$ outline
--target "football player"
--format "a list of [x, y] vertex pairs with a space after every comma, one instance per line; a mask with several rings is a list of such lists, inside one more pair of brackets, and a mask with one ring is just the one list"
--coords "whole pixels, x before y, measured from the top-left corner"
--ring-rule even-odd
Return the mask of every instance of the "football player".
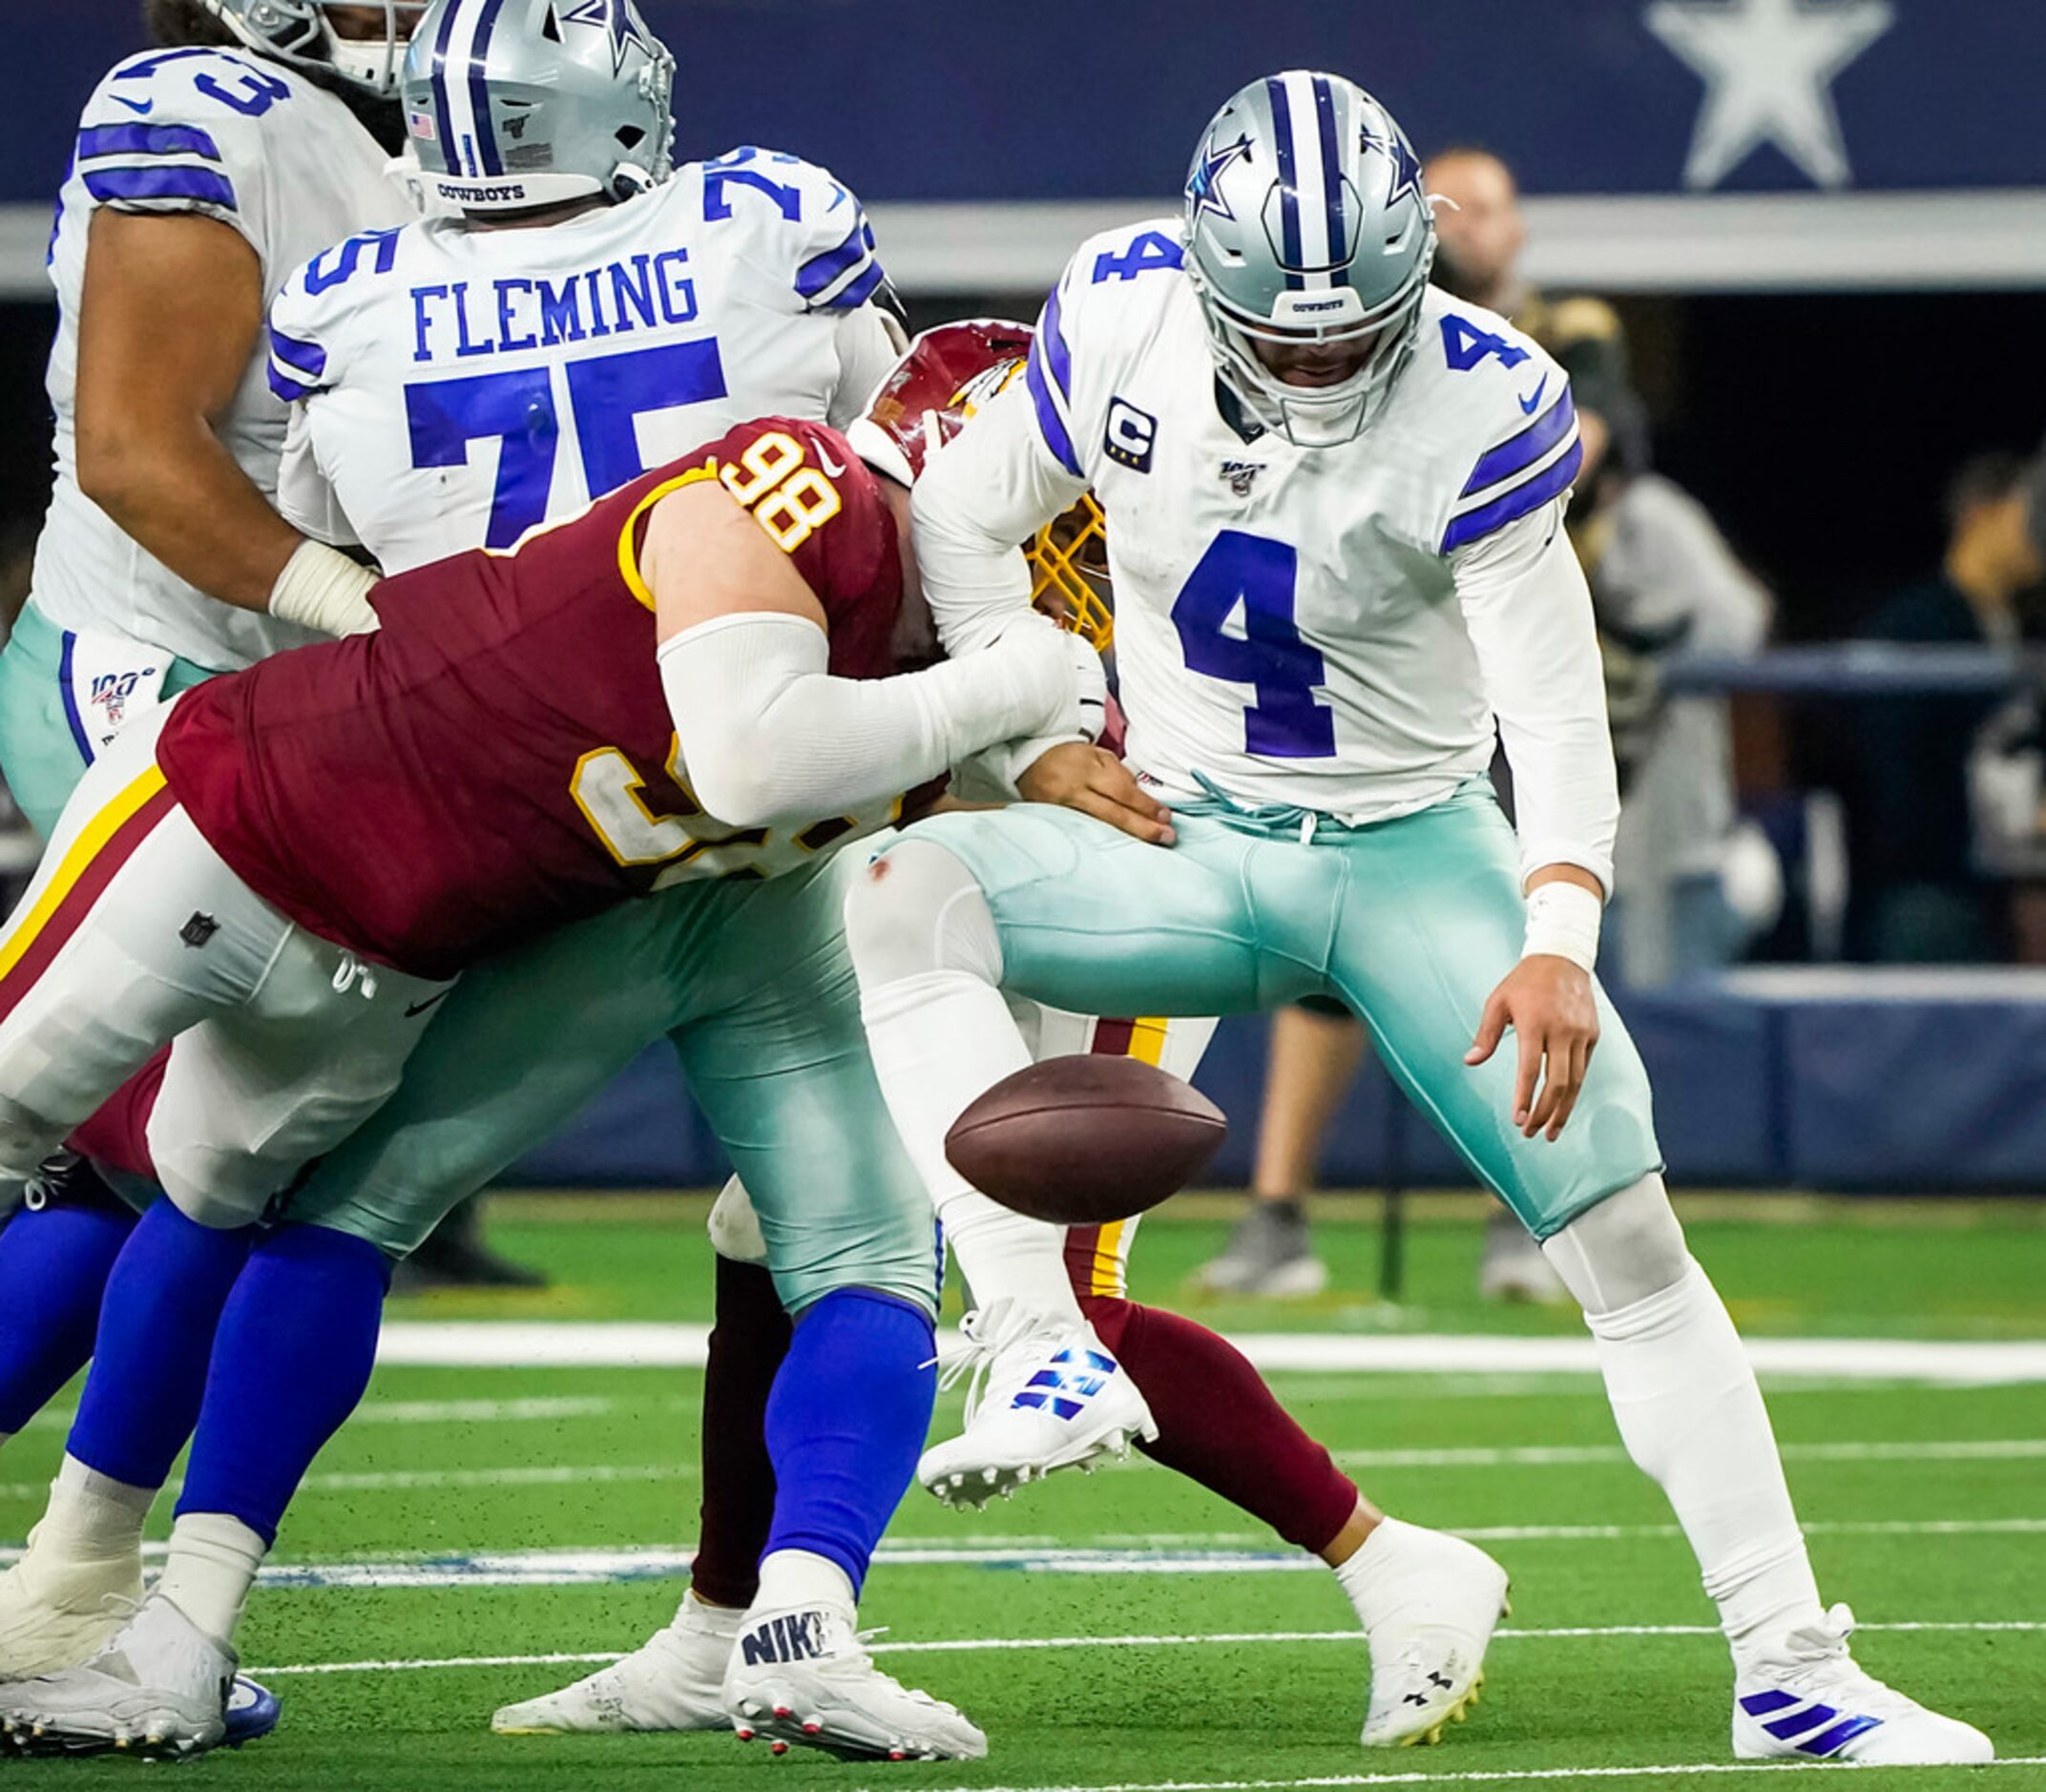
[[[1561, 520], [1581, 454], [1563, 371], [1501, 318], [1428, 287], [1434, 228], [1412, 149], [1385, 109], [1340, 76], [1291, 71], [1246, 86], [1217, 114], [1193, 158], [1183, 215], [1105, 233], [1083, 245], [1045, 306], [1028, 374], [931, 466], [916, 495], [916, 552], [943, 637], [963, 652], [1008, 625], [1022, 597], [1013, 546], [1091, 486], [1108, 515], [1129, 756], [1151, 797], [1170, 802], [1142, 839], [1052, 806], [933, 817], [877, 857], [846, 914], [877, 1073], [983, 1311], [975, 1335], [993, 1352], [989, 1391], [964, 1435], [929, 1451], [919, 1473], [942, 1497], [977, 1499], [1128, 1437], [1144, 1413], [1126, 1374], [1066, 1377], [1062, 1351], [1103, 1350], [1058, 1272], [1058, 1236], [974, 1195], [944, 1157], [946, 1129], [972, 1099], [1028, 1060], [1003, 994], [1132, 1012], [1232, 1012], [1319, 994], [1365, 1016], [1393, 1073], [1537, 1239], [1585, 1311], [1627, 1449], [1664, 1488], [1717, 1604], [1733, 1657], [1735, 1755], [1906, 1763], [1990, 1760], [1989, 1740], [1873, 1680], [1848, 1654], [1849, 1613], [1822, 1606], [1752, 1368], [1669, 1206], [1640, 1059], [1592, 977], [1618, 805], [1590, 601]], [[1515, 775], [1518, 840], [1484, 779], [1496, 727]], [[1065, 1386], [1057, 1407], [1016, 1397], [1033, 1378]]]
[[[359, 228], [402, 222], [413, 210], [384, 171], [400, 140], [395, 67], [420, 5], [295, 0], [148, 0], [142, 10], [159, 48], [117, 62], [85, 104], [50, 252], [60, 317], [47, 381], [55, 416], [56, 479], [28, 601], [0, 656], [0, 770], [29, 821], [47, 837], [79, 776], [125, 723], [204, 677], [359, 622], [367, 574], [344, 556], [306, 539], [271, 508], [286, 415], [263, 380], [262, 310], [294, 267], [324, 243]], [[106, 1278], [135, 1216], [84, 1167], [66, 1163], [40, 1180], [0, 1238], [0, 1441], [20, 1427], [90, 1357]], [[67, 1465], [62, 1513], [51, 1523], [88, 1554], [137, 1520], [115, 1490]], [[0, 1602], [0, 1668], [33, 1668], [41, 1657]]]
[[[408, 116], [427, 169], [467, 210], [437, 226], [348, 239], [303, 267], [279, 303], [268, 380], [281, 399], [306, 400], [284, 476], [286, 509], [324, 534], [367, 541], [386, 569], [501, 537], [505, 528], [576, 510], [591, 492], [746, 416], [773, 410], [847, 420], [894, 356], [893, 323], [871, 302], [886, 284], [858, 202], [825, 174], [788, 157], [748, 150], [668, 176], [670, 56], [621, 0], [564, 15], [549, 6], [443, 5], [426, 25], [408, 77]], [[24, 1673], [84, 1659], [115, 1628], [108, 1594], [139, 1596], [139, 1519], [197, 1412], [214, 1323], [246, 1251], [245, 1229], [195, 1226], [172, 1205], [155, 1213], [122, 1264], [148, 1296], [122, 1302], [101, 1347], [50, 1516], [0, 1595], [20, 1646], [4, 1664]], [[530, 1023], [496, 1032], [487, 1018], [468, 1045], [500, 1069], [494, 1049], [531, 1041], [530, 1060], [550, 1045]], [[378, 1242], [401, 1253], [418, 1239], [392, 1240], [405, 1216], [379, 1213], [369, 1224]], [[484, 350], [502, 357], [477, 373], [480, 305], [503, 326]], [[642, 975], [606, 956], [592, 968], [593, 988]], [[508, 418], [501, 453], [480, 439], [493, 414]], [[451, 328], [425, 320], [452, 285]], [[27, 1335], [35, 1316], [14, 1309], [8, 1335]], [[351, 529], [337, 493], [368, 521]], [[301, 1274], [319, 1275], [302, 1240]], [[448, 57], [473, 78], [447, 80]]]
[[[206, 682], [125, 734], [84, 779], [0, 945], [0, 1175], [18, 1177], [163, 1042], [172, 1044], [147, 1141], [171, 1202], [199, 1224], [247, 1224], [300, 1164], [340, 1139], [382, 1097], [466, 966], [660, 886], [662, 901], [631, 905], [662, 927], [664, 985], [699, 1097], [747, 1173], [781, 1295], [801, 1320], [766, 1417], [779, 1487], [777, 1526], [727, 1700], [764, 1727], [838, 1726], [841, 1684], [850, 1678], [854, 1735], [874, 1753], [978, 1754], [980, 1736], [950, 1709], [895, 1688], [869, 1732], [879, 1677], [856, 1642], [851, 1606], [868, 1553], [911, 1475], [929, 1415], [935, 1277], [928, 1204], [895, 1145], [865, 1059], [837, 916], [851, 865], [827, 848], [888, 822], [899, 797], [982, 748], [1079, 729], [1102, 697], [1093, 650], [1031, 615], [988, 651], [887, 677], [921, 651], [913, 566], [900, 549], [908, 497], [825, 427], [777, 418], [740, 427], [503, 555], [479, 551], [386, 579], [377, 591], [381, 630]], [[291, 1488], [249, 1454], [247, 1411], [311, 1456], [324, 1438], [328, 1389], [367, 1378], [386, 1260], [372, 1244], [316, 1225], [285, 1225], [253, 1251], [220, 1321], [215, 1360], [241, 1372], [209, 1385], [164, 1575], [94, 1663], [9, 1689], [11, 1723], [51, 1744], [129, 1741], [178, 1754], [218, 1742], [233, 1626]], [[832, 1224], [814, 1224], [825, 1149], [847, 1164]]]

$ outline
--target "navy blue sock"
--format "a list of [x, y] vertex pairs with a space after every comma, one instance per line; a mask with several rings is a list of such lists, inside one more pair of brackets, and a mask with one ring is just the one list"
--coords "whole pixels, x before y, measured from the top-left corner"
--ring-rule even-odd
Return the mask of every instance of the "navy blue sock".
[[766, 1437], [778, 1491], [767, 1551], [803, 1550], [825, 1557], [844, 1569], [858, 1594], [875, 1547], [910, 1483], [929, 1429], [936, 1390], [934, 1325], [920, 1309], [895, 1298], [864, 1289], [836, 1290], [803, 1312], [766, 1407]]
[[169, 1198], [158, 1198], [136, 1224], [108, 1277], [91, 1368], [68, 1443], [68, 1451], [84, 1465], [130, 1485], [153, 1489], [162, 1486], [197, 1418], [220, 1309], [247, 1258], [254, 1227], [215, 1231], [187, 1219]]
[[15, 1433], [91, 1359], [108, 1274], [136, 1222], [133, 1213], [99, 1207], [52, 1206], [17, 1213], [0, 1233], [0, 1432]]
[[223, 1311], [177, 1511], [231, 1514], [272, 1543], [285, 1509], [320, 1448], [353, 1411], [369, 1381], [391, 1264], [374, 1245], [350, 1235], [313, 1225], [287, 1225], [259, 1241]]

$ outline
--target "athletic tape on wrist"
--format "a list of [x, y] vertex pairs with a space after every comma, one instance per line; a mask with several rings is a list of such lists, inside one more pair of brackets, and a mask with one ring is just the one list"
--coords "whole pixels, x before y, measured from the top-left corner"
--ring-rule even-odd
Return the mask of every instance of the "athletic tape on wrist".
[[1604, 907], [1600, 897], [1572, 882], [1556, 881], [1539, 886], [1528, 895], [1523, 955], [1546, 954], [1564, 957], [1589, 973], [1595, 969]]

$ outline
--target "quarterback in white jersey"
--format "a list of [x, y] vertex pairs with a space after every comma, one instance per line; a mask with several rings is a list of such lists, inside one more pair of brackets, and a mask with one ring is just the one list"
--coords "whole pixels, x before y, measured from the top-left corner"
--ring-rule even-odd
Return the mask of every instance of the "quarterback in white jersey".
[[[1822, 1607], [1752, 1369], [1669, 1205], [1641, 1061], [1592, 975], [1618, 806], [1589, 595], [1561, 524], [1580, 451], [1564, 374], [1504, 321], [1427, 288], [1435, 233], [1416, 157], [1388, 113], [1341, 76], [1295, 70], [1250, 84], [1216, 115], [1192, 161], [1182, 218], [1107, 234], [1085, 244], [1048, 302], [1027, 371], [930, 466], [913, 497], [920, 573], [948, 647], [996, 636], [1024, 598], [1017, 545], [1091, 484], [1106, 513], [1133, 781], [1109, 818], [1037, 803], [930, 818], [885, 851], [847, 902], [847, 927], [878, 1077], [982, 1310], [989, 1388], [963, 1436], [928, 1451], [919, 1474], [941, 1498], [975, 1501], [1120, 1445], [1143, 1421], [1142, 1402], [1064, 1289], [1050, 1232], [971, 1191], [945, 1156], [946, 1133], [971, 1102], [1029, 1061], [1009, 1011], [1012, 999], [1162, 1015], [1257, 1011], [1311, 996], [1338, 1001], [1369, 1023], [1389, 1070], [1537, 1240], [1584, 1309], [1630, 1455], [1660, 1483], [1694, 1550], [1734, 1655], [1733, 1748], [1738, 1757], [1929, 1763], [1990, 1759], [1989, 1739], [1873, 1681], [1848, 1654], [1849, 1613]], [[1470, 1609], [1430, 1637], [1447, 1681], [1481, 1651], [1497, 1614], [1497, 1588], [1477, 1583]], [[1045, 794], [1097, 749], [1073, 741], [1015, 753], [1025, 798]], [[1514, 774], [1517, 838], [1485, 778], [1495, 726]]]
[[390, 573], [480, 545], [497, 550], [743, 421], [771, 413], [848, 423], [898, 355], [888, 318], [872, 301], [885, 283], [871, 231], [854, 196], [829, 174], [792, 156], [749, 147], [680, 169], [637, 197], [543, 226], [493, 228], [476, 218], [437, 218], [355, 238], [324, 251], [293, 276], [272, 308], [270, 380], [280, 398], [304, 402], [284, 463], [280, 501], [286, 516], [321, 539], [360, 541]]

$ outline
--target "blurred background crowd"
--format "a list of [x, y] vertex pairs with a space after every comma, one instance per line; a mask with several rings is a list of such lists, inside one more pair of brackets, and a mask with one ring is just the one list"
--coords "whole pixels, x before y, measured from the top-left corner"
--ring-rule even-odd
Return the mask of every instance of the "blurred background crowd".
[[[2016, 0], [1984, 0], [1966, 26], [1911, 0], [1592, 0], [1563, 19], [1456, 0], [1345, 10], [1288, 0], [1255, 9], [1183, 8], [1173, 23], [1050, 0], [1028, 32], [997, 49], [938, 0], [648, 0], [649, 19], [680, 54], [679, 158], [762, 140], [827, 163], [864, 196], [913, 326], [971, 314], [1033, 316], [1066, 252], [1091, 228], [1174, 205], [1179, 161], [1215, 100], [1252, 72], [1290, 62], [1340, 69], [1377, 91], [1421, 145], [1442, 240], [1434, 278], [1540, 338], [1572, 374], [1586, 454], [1569, 523], [1596, 599], [1624, 806], [1603, 973], [1620, 996], [1712, 987], [1781, 1003], [1807, 986], [1741, 982], [1752, 968], [2046, 966], [2046, 393], [2035, 353], [2046, 315], [2046, 155], [2030, 89], [2046, 58], [2046, 24]], [[75, 108], [113, 53], [142, 42], [130, 0], [77, 0], [38, 26], [49, 67], [7, 119], [0, 224], [0, 627], [26, 595], [48, 480], [49, 414], [40, 381], [54, 319], [40, 251]], [[1225, 1031], [1220, 1072], [1264, 1091], [1254, 1160], [1238, 1162], [1261, 1198], [1207, 1278], [1220, 1289], [1312, 1294], [1322, 1283], [1302, 1204], [1369, 1050], [1347, 1015], [1284, 1013], [1254, 1050]], [[1793, 1027], [1754, 1102], [1752, 1164], [1727, 1148], [1724, 1180], [1857, 1180], [1820, 1122], [1853, 1136], [1854, 1115], [1801, 1118], [1808, 1073]], [[1890, 1058], [1837, 1072], [1869, 1082], [1997, 989], [1976, 981], [1808, 986], [1898, 1003]], [[2046, 1181], [2046, 1130], [2018, 1151], [1952, 1174], [1971, 1187]], [[1542, 1295], [1540, 1259], [1513, 1261], [1504, 1233], [1485, 1271], [1493, 1293]], [[36, 844], [0, 797], [0, 885], [26, 875]], [[1392, 1177], [1405, 1159], [1395, 1146], [1346, 1162], [1345, 1177]], [[571, 1161], [577, 1180], [644, 1179], [645, 1164]], [[652, 1179], [712, 1179], [681, 1148]], [[1704, 1022], [1670, 1049], [1713, 1063]], [[1912, 1151], [1870, 1144], [1909, 1185]]]

